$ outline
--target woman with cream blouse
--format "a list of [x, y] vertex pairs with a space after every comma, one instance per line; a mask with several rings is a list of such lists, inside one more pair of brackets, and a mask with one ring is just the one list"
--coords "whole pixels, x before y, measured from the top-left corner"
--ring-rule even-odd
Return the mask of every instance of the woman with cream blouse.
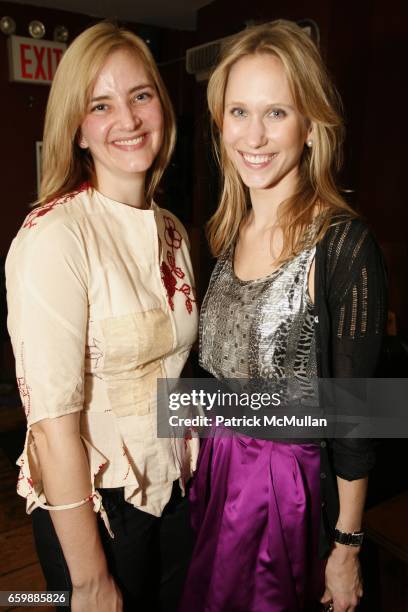
[[196, 336], [197, 316], [187, 232], [173, 214], [156, 206], [152, 198], [171, 154], [176, 134], [172, 107], [151, 54], [139, 37], [105, 22], [84, 31], [67, 49], [53, 82], [48, 103], [43, 144], [43, 176], [38, 206], [27, 216], [10, 249], [6, 266], [10, 331], [15, 355], [18, 384], [29, 427], [25, 447], [19, 461], [18, 493], [27, 499], [27, 513], [32, 513], [36, 545], [49, 590], [72, 590], [71, 606], [74, 611], [114, 612], [124, 609], [160, 609], [156, 596], [160, 579], [160, 539], [166, 517], [171, 516], [178, 539], [173, 572], [179, 585], [188, 556], [188, 518], [182, 494], [195, 462], [195, 441], [174, 440], [156, 437], [156, 379], [179, 376]]

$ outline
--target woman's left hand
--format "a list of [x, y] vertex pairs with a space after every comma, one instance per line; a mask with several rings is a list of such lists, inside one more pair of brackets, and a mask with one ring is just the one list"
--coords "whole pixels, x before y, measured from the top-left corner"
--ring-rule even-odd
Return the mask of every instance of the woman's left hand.
[[344, 545], [335, 543], [326, 564], [325, 581], [326, 586], [324, 594], [320, 602], [327, 606], [332, 602], [332, 607], [327, 607], [334, 612], [354, 612], [363, 594], [361, 571], [360, 563], [358, 555], [359, 548]]

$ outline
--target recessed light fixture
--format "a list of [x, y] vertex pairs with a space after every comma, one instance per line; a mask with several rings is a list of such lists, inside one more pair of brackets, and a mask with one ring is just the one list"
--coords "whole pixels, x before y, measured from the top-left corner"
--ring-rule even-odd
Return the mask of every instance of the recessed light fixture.
[[54, 41], [58, 42], [65, 43], [68, 41], [69, 35], [69, 30], [63, 25], [58, 25], [54, 28], [53, 37]]
[[29, 32], [29, 33], [32, 38], [39, 39], [43, 38], [45, 34], [45, 27], [43, 23], [39, 21], [35, 20], [34, 20], [32, 21], [31, 21], [28, 28]]
[[0, 30], [3, 34], [7, 35], [11, 35], [15, 33], [16, 29], [16, 23], [13, 18], [12, 18], [8, 16], [3, 16], [0, 20]]

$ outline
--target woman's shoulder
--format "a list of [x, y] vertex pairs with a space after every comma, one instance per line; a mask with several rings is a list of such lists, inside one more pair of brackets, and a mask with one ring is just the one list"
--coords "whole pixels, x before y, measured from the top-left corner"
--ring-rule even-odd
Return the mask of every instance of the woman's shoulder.
[[57, 227], [77, 218], [81, 214], [83, 207], [83, 201], [86, 196], [87, 190], [87, 186], [81, 186], [81, 187], [34, 208], [30, 211], [24, 220], [20, 230], [25, 234], [32, 234], [31, 230], [35, 230], [35, 233], [41, 230], [54, 225]]
[[386, 283], [386, 266], [381, 249], [371, 229], [361, 217], [341, 214], [337, 214], [330, 219], [329, 226], [322, 239], [316, 246], [316, 271], [324, 287], [334, 290], [336, 295], [344, 294], [355, 283], [359, 283], [370, 276], [376, 276], [379, 282]]
[[338, 262], [342, 261], [349, 264], [357, 258], [359, 259], [363, 258], [371, 252], [380, 250], [378, 244], [373, 232], [363, 218], [345, 213], [336, 213], [330, 217], [326, 231], [319, 245], [320, 250], [328, 260], [332, 260]]
[[63, 239], [64, 235], [75, 232], [81, 212], [83, 208], [83, 199], [85, 190], [79, 189], [74, 191], [70, 192], [34, 208], [28, 213], [12, 243], [10, 252], [23, 249], [39, 248], [41, 244], [45, 244], [50, 241], [56, 244]]
[[21, 261], [30, 259], [35, 260], [50, 256], [57, 251], [75, 254], [75, 258], [79, 255], [81, 242], [80, 219], [83, 214], [85, 191], [81, 189], [71, 192], [44, 204], [34, 208], [28, 213], [10, 247], [7, 258], [8, 270], [14, 262], [19, 268]]
[[168, 239], [172, 244], [175, 242], [185, 242], [189, 248], [190, 244], [188, 233], [185, 227], [175, 214], [167, 209], [160, 207], [155, 204], [155, 209], [158, 213], [163, 221], [165, 237], [167, 242]]

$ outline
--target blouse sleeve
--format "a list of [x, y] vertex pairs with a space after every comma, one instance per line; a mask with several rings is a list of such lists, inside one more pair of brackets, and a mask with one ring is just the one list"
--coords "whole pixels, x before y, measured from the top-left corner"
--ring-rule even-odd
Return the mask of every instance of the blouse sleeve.
[[[385, 266], [381, 251], [372, 235], [366, 226], [359, 219], [341, 224], [336, 228], [328, 245], [327, 269], [329, 280], [329, 307], [331, 327], [331, 369], [333, 378], [369, 378], [374, 376], [379, 357], [387, 314], [387, 282]], [[374, 465], [375, 457], [372, 439], [354, 439], [338, 437], [332, 441], [333, 461], [336, 474], [345, 479], [350, 480], [365, 477]]]
[[32, 227], [23, 227], [12, 244], [6, 263], [6, 274], [8, 305], [8, 326], [16, 361], [17, 382], [29, 425], [46, 418], [53, 418], [81, 410], [83, 406], [85, 340], [88, 314], [86, 257], [79, 233], [72, 225], [57, 219], [50, 225], [44, 221]]

